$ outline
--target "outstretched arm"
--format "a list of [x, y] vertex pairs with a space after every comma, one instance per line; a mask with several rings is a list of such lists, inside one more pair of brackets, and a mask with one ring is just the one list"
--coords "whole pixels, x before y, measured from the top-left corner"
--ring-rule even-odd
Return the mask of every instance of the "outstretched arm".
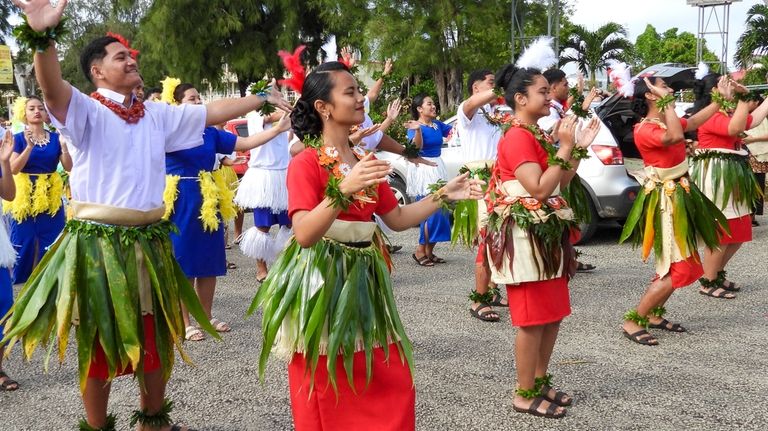
[[368, 98], [370, 103], [374, 103], [379, 96], [381, 89], [383, 85], [384, 79], [387, 76], [391, 73], [392, 65], [392, 59], [387, 59], [384, 66], [384, 70], [381, 77], [375, 82], [369, 90], [366, 95]]
[[206, 105], [207, 114], [206, 117], [206, 126], [216, 125], [244, 115], [251, 111], [260, 109], [265, 103], [269, 103], [277, 108], [289, 113], [292, 109], [291, 105], [283, 98], [281, 93], [276, 88], [274, 80], [273, 80], [270, 91], [266, 96], [258, 95], [252, 95], [242, 98], [224, 99], [212, 102]]
[[248, 151], [265, 144], [284, 132], [290, 129], [291, 123], [288, 114], [283, 113], [283, 115], [275, 126], [269, 129], [247, 137], [238, 137], [236, 142], [235, 151]]
[[[43, 52], [36, 52], [34, 56], [34, 65], [36, 77], [44, 95], [45, 100], [51, 114], [64, 125], [66, 123], [67, 111], [72, 94], [72, 88], [70, 84], [63, 80], [57, 53], [54, 42], [50, 41], [48, 48]], [[36, 31], [44, 31], [48, 28], [56, 27], [60, 23], [67, 0], [59, 0], [57, 6], [53, 7], [48, 0], [13, 0], [14, 4], [24, 13], [31, 28]]]

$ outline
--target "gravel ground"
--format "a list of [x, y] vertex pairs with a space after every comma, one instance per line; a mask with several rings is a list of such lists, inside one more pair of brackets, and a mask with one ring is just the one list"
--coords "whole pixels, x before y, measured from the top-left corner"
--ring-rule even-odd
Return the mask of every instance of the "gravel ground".
[[[561, 429], [578, 430], [625, 429], [700, 430], [765, 429], [768, 413], [763, 406], [768, 388], [765, 326], [768, 319], [768, 296], [763, 289], [768, 283], [765, 263], [768, 259], [768, 219], [761, 217], [762, 226], [755, 230], [755, 240], [740, 251], [729, 266], [730, 277], [745, 289], [734, 302], [700, 296], [694, 286], [675, 293], [668, 304], [669, 316], [689, 328], [688, 334], [658, 333], [661, 345], [653, 348], [630, 343], [620, 333], [621, 314], [635, 305], [653, 272], [651, 264], [641, 264], [638, 250], [617, 245], [618, 228], [602, 229], [591, 243], [582, 247], [584, 261], [598, 264], [596, 272], [577, 276], [571, 284], [573, 315], [564, 321], [551, 366], [556, 384], [577, 398], [564, 420], [552, 421], [514, 413], [510, 407], [514, 381], [513, 346], [514, 332], [505, 309], [500, 323], [484, 323], [469, 317], [467, 296], [472, 280], [473, 253], [440, 245], [438, 254], [448, 259], [448, 264], [430, 268], [417, 267], [410, 256], [418, 234], [414, 230], [393, 236], [393, 241], [406, 247], [395, 256], [394, 284], [401, 315], [415, 346], [417, 397], [417, 430]], [[178, 364], [168, 389], [176, 405], [174, 417], [201, 430], [292, 430], [284, 363], [272, 359], [264, 385], [258, 382], [257, 357], [260, 337], [259, 318], [242, 319], [255, 291], [255, 268], [235, 249], [228, 254], [239, 267], [220, 279], [214, 314], [233, 325], [233, 332], [224, 335], [224, 342], [205, 341], [185, 344], [196, 365]], [[0, 393], [0, 430], [72, 430], [83, 413], [76, 382], [76, 358], [71, 348], [63, 366], [52, 364], [48, 373], [42, 373], [42, 352], [38, 352], [30, 363], [23, 363], [17, 348], [3, 366], [23, 386], [15, 393]], [[138, 390], [133, 379], [125, 377], [114, 382], [109, 409], [119, 415], [118, 429], [127, 430], [131, 410], [137, 407]]]

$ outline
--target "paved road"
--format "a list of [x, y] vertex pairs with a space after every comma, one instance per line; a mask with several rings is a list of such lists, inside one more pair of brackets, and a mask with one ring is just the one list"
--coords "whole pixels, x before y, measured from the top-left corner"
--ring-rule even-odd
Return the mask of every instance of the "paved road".
[[[584, 260], [599, 265], [595, 273], [578, 276], [571, 284], [573, 315], [564, 322], [551, 367], [557, 383], [577, 399], [564, 420], [552, 421], [514, 413], [510, 408], [514, 384], [512, 344], [514, 333], [505, 310], [499, 323], [484, 323], [469, 317], [467, 296], [472, 280], [472, 253], [442, 246], [436, 251], [450, 263], [430, 269], [415, 266], [408, 250], [416, 241], [415, 231], [394, 235], [394, 241], [407, 247], [395, 256], [394, 285], [403, 320], [415, 345], [418, 430], [524, 430], [563, 429], [574, 430], [645, 429], [668, 430], [697, 429], [706, 430], [765, 429], [768, 417], [764, 402], [768, 393], [768, 343], [765, 330], [768, 319], [768, 245], [768, 226], [755, 229], [755, 241], [745, 246], [730, 265], [731, 278], [746, 290], [734, 301], [715, 300], [699, 295], [693, 286], [675, 293], [668, 305], [669, 316], [688, 326], [689, 334], [659, 333], [660, 347], [646, 347], [629, 343], [618, 330], [623, 312], [636, 302], [653, 272], [651, 264], [641, 264], [638, 251], [616, 244], [618, 229], [602, 230], [591, 244], [582, 248]], [[236, 249], [229, 257], [241, 267], [220, 280], [214, 312], [235, 328], [219, 343], [208, 340], [186, 345], [197, 366], [177, 365], [168, 393], [176, 404], [175, 418], [203, 430], [291, 430], [285, 364], [272, 360], [264, 386], [257, 381], [257, 355], [260, 332], [259, 318], [242, 319], [255, 291], [255, 271]], [[63, 367], [52, 364], [48, 374], [41, 373], [41, 353], [24, 365], [16, 351], [4, 366], [22, 385], [21, 391], [0, 394], [0, 430], [72, 430], [83, 413], [76, 383], [76, 359], [71, 350]], [[111, 410], [119, 414], [119, 429], [127, 429], [128, 418], [137, 401], [137, 386], [131, 378], [122, 378], [113, 384]]]

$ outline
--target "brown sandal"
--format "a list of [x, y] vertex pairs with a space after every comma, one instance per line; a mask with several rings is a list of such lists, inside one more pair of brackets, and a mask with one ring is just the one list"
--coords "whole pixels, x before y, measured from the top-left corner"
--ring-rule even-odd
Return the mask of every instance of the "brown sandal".
[[534, 416], [547, 418], [554, 419], [560, 419], [566, 415], [566, 411], [563, 409], [560, 413], [556, 413], [557, 409], [562, 407], [550, 401], [550, 405], [544, 413], [538, 411], [538, 409], [542, 403], [546, 399], [542, 397], [536, 397], [528, 408], [522, 408], [518, 407], [513, 404], [513, 410], [517, 412], [530, 414]]

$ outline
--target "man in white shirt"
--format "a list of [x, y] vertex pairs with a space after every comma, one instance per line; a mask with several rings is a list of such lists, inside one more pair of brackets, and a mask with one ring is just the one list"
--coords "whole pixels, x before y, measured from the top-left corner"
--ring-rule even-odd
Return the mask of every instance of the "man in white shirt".
[[[459, 105], [457, 113], [457, 130], [465, 160], [470, 161], [464, 166], [472, 170], [480, 168], [490, 168], [496, 160], [498, 143], [502, 136], [501, 128], [488, 120], [488, 116], [494, 115], [497, 108], [497, 97], [494, 91], [494, 74], [489, 70], [474, 70], [469, 76], [467, 83], [467, 88], [471, 96]], [[491, 306], [509, 306], [495, 288], [491, 288], [490, 270], [484, 247], [479, 246], [475, 266], [475, 288], [470, 297], [472, 303], [470, 307], [471, 315], [483, 321], [495, 322], [499, 320], [499, 315]], [[483, 220], [486, 216], [485, 207], [482, 202], [478, 206], [478, 219]], [[458, 228], [456, 223], [453, 228]]]
[[[180, 347], [183, 338], [182, 305], [188, 309], [202, 328], [215, 335], [191, 286], [171, 255], [167, 221], [162, 223], [165, 153], [201, 145], [204, 126], [222, 123], [269, 103], [291, 110], [277, 92], [215, 102], [205, 106], [186, 105], [174, 107], [161, 103], [137, 101], [132, 92], [141, 82], [136, 61], [130, 50], [114, 37], [102, 37], [91, 42], [80, 55], [84, 74], [99, 90], [88, 97], [63, 80], [54, 41], [50, 40], [44, 51], [35, 51], [34, 59], [36, 75], [54, 124], [69, 141], [74, 165], [71, 174], [73, 220], [68, 223], [63, 235], [50, 248], [32, 279], [23, 287], [6, 328], [6, 340], [45, 341], [57, 334], [63, 360], [71, 320], [75, 324], [78, 344], [80, 387], [87, 415], [80, 429], [115, 429], [115, 417], [106, 413], [111, 381], [116, 376], [135, 371], [139, 381], [141, 410], [134, 413], [142, 429], [171, 429], [169, 402], [163, 398], [174, 360], [174, 345]], [[67, 1], [59, 1], [54, 8], [47, 0], [13, 1], [26, 15], [30, 28], [41, 33], [58, 26]], [[56, 305], [40, 308], [30, 296]], [[34, 330], [42, 325], [49, 330]]]

